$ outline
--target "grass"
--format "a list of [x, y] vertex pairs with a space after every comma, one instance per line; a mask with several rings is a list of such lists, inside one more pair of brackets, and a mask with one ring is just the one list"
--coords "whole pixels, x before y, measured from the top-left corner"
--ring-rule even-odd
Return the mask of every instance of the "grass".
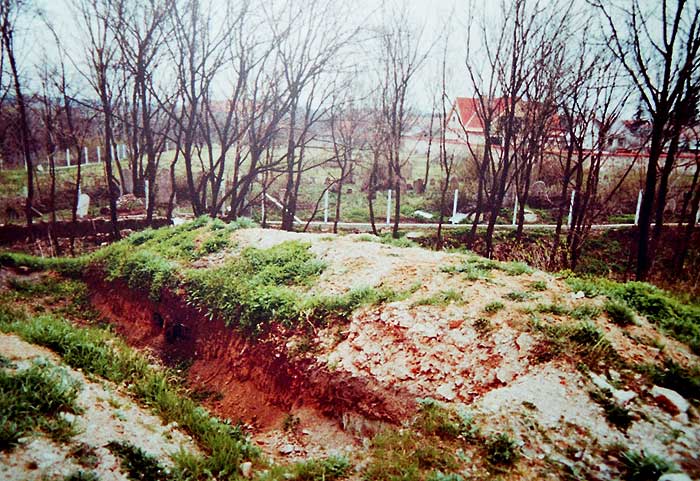
[[118, 441], [111, 441], [106, 446], [120, 461], [121, 467], [126, 473], [127, 478], [134, 481], [152, 481], [150, 480], [168, 481], [174, 478], [163, 465], [159, 462], [157, 458], [147, 453], [140, 448], [128, 442]]
[[258, 478], [260, 481], [284, 479], [294, 481], [332, 481], [345, 478], [349, 476], [351, 471], [351, 465], [347, 458], [340, 456], [332, 456], [318, 460], [310, 460], [299, 462], [290, 466], [281, 466], [272, 469]]
[[172, 384], [173, 377], [166, 371], [152, 367], [147, 358], [129, 347], [111, 333], [99, 328], [77, 328], [64, 320], [49, 316], [30, 316], [0, 304], [0, 329], [6, 332], [15, 332], [27, 341], [48, 347], [60, 354], [66, 363], [74, 367], [124, 385], [128, 385], [132, 394], [142, 402], [149, 406], [167, 422], [176, 422], [199, 442], [206, 454], [202, 457], [186, 453], [179, 453], [175, 460], [181, 476], [186, 479], [195, 479], [207, 472], [220, 479], [228, 479], [234, 476], [240, 462], [247, 459], [256, 460], [260, 453], [247, 439], [239, 428], [212, 416]]
[[670, 472], [678, 471], [671, 462], [660, 456], [652, 454], [646, 454], [632, 451], [628, 451], [623, 453], [621, 457], [624, 467], [624, 479], [628, 481], [657, 481], [661, 475]]
[[544, 341], [541, 345], [543, 352], [539, 353], [539, 358], [544, 361], [563, 355], [571, 355], [579, 358], [587, 365], [594, 365], [600, 362], [607, 362], [611, 367], [619, 363], [619, 357], [603, 333], [591, 321], [581, 321], [569, 324], [560, 324], [544, 323], [536, 318], [532, 318], [531, 323], [534, 329], [544, 335]]
[[485, 443], [486, 451], [486, 456], [489, 462], [495, 465], [502, 465], [506, 466], [513, 465], [517, 460], [519, 456], [519, 451], [514, 440], [504, 433], [498, 433], [488, 438]]
[[567, 285], [574, 291], [583, 291], [587, 297], [594, 297], [600, 295], [606, 296], [611, 302], [615, 302], [618, 306], [608, 303], [613, 313], [611, 319], [615, 322], [627, 323], [633, 316], [624, 307], [630, 308], [638, 314], [645, 316], [649, 321], [657, 325], [660, 329], [678, 340], [687, 344], [696, 353], [700, 353], [700, 306], [693, 304], [687, 304], [682, 302], [666, 292], [647, 283], [639, 282], [620, 283], [606, 279], [573, 277], [565, 273]]
[[68, 475], [63, 478], [64, 481], [99, 481], [99, 476], [93, 471], [89, 471], [77, 470]]
[[405, 237], [405, 234], [400, 234], [400, 238], [393, 238], [390, 232], [379, 236], [375, 236], [370, 234], [363, 234], [356, 237], [356, 241], [361, 242], [377, 242], [383, 244], [401, 248], [412, 247], [420, 247], [419, 244]]
[[[224, 264], [208, 268], [190, 269], [193, 261], [205, 255], [232, 247], [231, 233], [237, 229], [251, 226], [251, 222], [245, 219], [229, 224], [204, 216], [179, 226], [143, 230], [80, 259], [47, 259], [19, 254], [4, 253], [0, 258], [5, 265], [26, 266], [32, 269], [44, 269], [75, 273], [86, 269], [99, 271], [108, 281], [123, 280], [129, 288], [147, 292], [150, 300], [159, 301], [164, 289], [183, 289], [188, 302], [198, 308], [210, 318], [218, 317], [232, 327], [253, 338], [263, 333], [271, 322], [280, 322], [290, 327], [324, 325], [332, 321], [347, 319], [359, 306], [400, 299], [415, 291], [399, 292], [384, 288], [356, 288], [340, 295], [309, 295], [305, 293], [325, 267], [309, 250], [310, 244], [296, 241], [283, 242], [268, 249], [245, 248], [238, 255], [230, 257]], [[69, 311], [63, 312], [72, 317], [79, 317], [81, 307], [68, 302]], [[29, 285], [15, 287], [18, 293], [29, 290]], [[42, 286], [31, 283], [31, 289], [42, 290]]]
[[666, 359], [662, 367], [652, 363], [643, 364], [634, 367], [640, 372], [648, 376], [653, 383], [676, 391], [685, 397], [700, 400], [700, 366], [683, 367], [670, 359]]
[[[519, 449], [514, 441], [506, 434], [484, 435], [476, 424], [471, 416], [448, 409], [432, 399], [419, 399], [419, 411], [410, 424], [404, 426], [400, 429], [382, 431], [373, 438], [371, 446], [371, 458], [362, 479], [376, 481], [404, 480], [409, 481], [427, 480], [434, 481], [457, 481], [464, 480], [461, 474], [466, 466], [476, 470], [482, 469], [499, 471], [514, 464], [519, 457]], [[466, 455], [465, 450], [479, 452], [473, 457]], [[474, 479], [490, 479], [478, 476]]]
[[457, 303], [462, 301], [462, 297], [460, 293], [452, 289], [444, 290], [418, 300], [411, 305], [414, 306], [428, 305], [432, 306], [446, 306], [453, 302]]
[[70, 277], [79, 277], [87, 265], [88, 260], [88, 256], [74, 258], [66, 257], [40, 257], [22, 253], [12, 252], [0, 252], [0, 266], [19, 268], [25, 268], [31, 271], [44, 271], [51, 270]]
[[45, 363], [34, 363], [31, 367], [12, 373], [0, 369], [0, 451], [6, 451], [18, 444], [19, 439], [37, 429], [45, 430], [53, 439], [62, 440], [75, 434], [73, 427], [58, 415], [62, 412], [78, 413], [79, 410], [75, 402], [80, 390], [78, 383], [72, 380], [64, 370], [44, 362]]
[[504, 298], [515, 302], [523, 302], [532, 298], [532, 294], [527, 292], [517, 291], [512, 291], [503, 296]]
[[614, 323], [620, 326], [627, 326], [635, 323], [635, 315], [633, 310], [623, 303], [618, 301], [607, 299], [603, 307], [603, 308], [610, 320]]
[[557, 303], [553, 303], [545, 304], [540, 303], [535, 307], [536, 312], [555, 315], [562, 316], [569, 314], [569, 309], [561, 304]]
[[547, 285], [545, 281], [533, 281], [529, 283], [529, 290], [535, 292], [539, 292], [547, 290]]

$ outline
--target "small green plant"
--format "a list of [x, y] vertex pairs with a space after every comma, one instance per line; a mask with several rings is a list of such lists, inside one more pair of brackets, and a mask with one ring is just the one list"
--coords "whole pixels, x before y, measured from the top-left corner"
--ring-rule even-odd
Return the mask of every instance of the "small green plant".
[[536, 311], [540, 313], [544, 313], [562, 316], [570, 313], [569, 309], [561, 304], [557, 303], [551, 303], [549, 304], [538, 304], [536, 307]]
[[580, 322], [571, 327], [569, 334], [569, 338], [573, 341], [581, 345], [590, 346], [594, 346], [600, 343], [605, 339], [603, 334], [592, 322]]
[[596, 318], [600, 315], [601, 309], [597, 306], [592, 304], [586, 303], [587, 304], [582, 304], [574, 308], [569, 311], [569, 315], [573, 318], [579, 320], [585, 321], [589, 321]]
[[112, 441], [106, 445], [110, 451], [121, 460], [121, 466], [126, 472], [128, 479], [135, 481], [149, 481], [161, 480], [165, 481], [174, 479], [162, 464], [154, 456], [150, 455], [138, 447], [128, 442], [116, 441]]
[[310, 460], [299, 463], [293, 466], [290, 477], [285, 479], [291, 479], [297, 481], [331, 481], [346, 478], [350, 473], [351, 465], [347, 458], [340, 456], [332, 456], [319, 460]]
[[621, 459], [625, 467], [624, 478], [628, 481], [654, 481], [658, 480], [660, 476], [668, 472], [675, 471], [675, 467], [672, 463], [658, 455], [628, 451], [623, 453]]
[[522, 302], [527, 300], [531, 298], [531, 296], [529, 293], [520, 291], [512, 291], [514, 292], [507, 293], [504, 297], [505, 299], [510, 300], [516, 302]]
[[684, 367], [670, 359], [666, 359], [663, 366], [659, 366], [653, 363], [649, 363], [636, 366], [636, 370], [648, 376], [653, 383], [676, 391], [685, 397], [700, 400], [700, 366], [694, 366]]
[[509, 262], [500, 264], [499, 268], [508, 274], [514, 276], [525, 274], [530, 274], [534, 271], [530, 266], [522, 262]]
[[495, 465], [512, 465], [517, 461], [519, 454], [517, 446], [514, 440], [504, 433], [499, 433], [488, 438], [485, 443], [488, 461]]
[[419, 300], [413, 303], [412, 306], [430, 305], [433, 306], [446, 306], [453, 302], [460, 302], [462, 298], [460, 294], [456, 291], [451, 289], [447, 290], [441, 291], [432, 295]]
[[547, 285], [545, 281], [533, 281], [529, 283], [529, 290], [532, 291], [538, 292], [547, 290]]
[[492, 329], [493, 327], [490, 320], [482, 317], [480, 317], [474, 321], [473, 325], [476, 331], [480, 334], [484, 334]]
[[627, 326], [635, 323], [635, 314], [626, 304], [612, 300], [606, 300], [603, 308], [611, 321], [620, 326]]
[[497, 312], [505, 307], [503, 303], [498, 301], [494, 301], [486, 305], [483, 310], [487, 313], [492, 314]]

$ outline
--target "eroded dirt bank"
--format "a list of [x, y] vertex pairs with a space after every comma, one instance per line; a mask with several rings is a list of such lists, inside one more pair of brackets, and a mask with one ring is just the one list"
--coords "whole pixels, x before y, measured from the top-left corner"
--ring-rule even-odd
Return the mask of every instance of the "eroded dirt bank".
[[[192, 306], [177, 292], [164, 291], [159, 303], [148, 299], [147, 293], [131, 289], [122, 281], [105, 281], [99, 272], [90, 272], [86, 277], [90, 290], [92, 303], [111, 324], [136, 347], [149, 348], [170, 364], [187, 366], [188, 381], [207, 396], [203, 403], [217, 414], [235, 421], [242, 420], [265, 438], [266, 434], [283, 429], [292, 420], [296, 433], [304, 433], [299, 442], [306, 440], [319, 447], [353, 446], [361, 438], [371, 436], [384, 423], [396, 424], [416, 410], [415, 398], [397, 388], [385, 388], [360, 375], [352, 374], [344, 370], [333, 370], [311, 358], [292, 357], [287, 346], [288, 334], [279, 330], [271, 332], [259, 341], [249, 341], [218, 319], [211, 320]], [[286, 441], [267, 437], [270, 443], [285, 443]]]

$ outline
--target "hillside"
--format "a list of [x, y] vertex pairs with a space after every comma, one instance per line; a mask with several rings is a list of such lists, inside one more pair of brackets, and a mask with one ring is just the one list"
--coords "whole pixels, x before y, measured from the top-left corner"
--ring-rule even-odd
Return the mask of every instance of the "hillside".
[[[297, 234], [200, 219], [180, 226], [140, 232], [81, 259], [45, 260], [10, 253], [0, 256], [6, 274], [3, 302], [7, 309], [24, 306], [32, 317], [37, 303], [81, 325], [107, 320], [132, 346], [146, 350], [179, 372], [191, 396], [217, 415], [238, 422], [264, 458], [281, 465], [313, 459], [346, 459], [349, 468], [322, 475], [372, 480], [411, 479], [656, 479], [667, 470], [700, 478], [700, 370], [700, 307], [684, 304], [650, 285], [546, 274], [519, 263], [498, 263], [467, 252], [437, 252], [366, 235]], [[58, 283], [54, 274], [27, 274], [48, 269], [85, 284], [84, 307], [70, 310], [39, 296], [17, 296], [17, 285]], [[276, 470], [255, 459], [250, 476], [275, 477]], [[216, 479], [248, 473], [236, 466]], [[307, 479], [296, 471], [285, 478]]]

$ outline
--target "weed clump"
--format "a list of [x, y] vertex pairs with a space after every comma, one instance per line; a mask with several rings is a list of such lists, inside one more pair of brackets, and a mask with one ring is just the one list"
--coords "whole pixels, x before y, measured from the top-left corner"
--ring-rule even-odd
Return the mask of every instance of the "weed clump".
[[668, 472], [675, 471], [675, 467], [672, 463], [658, 455], [628, 451], [623, 453], [621, 459], [625, 468], [624, 479], [628, 481], [654, 481], [658, 480], [660, 476]]
[[513, 465], [519, 456], [518, 449], [515, 441], [506, 434], [500, 433], [488, 438], [485, 443], [488, 461], [493, 464], [498, 465]]
[[453, 302], [458, 302], [462, 300], [462, 296], [455, 290], [450, 289], [448, 290], [444, 290], [419, 300], [413, 303], [412, 306], [430, 305], [433, 306], [446, 306]]
[[116, 441], [112, 441], [105, 446], [116, 456], [120, 459], [122, 468], [126, 471], [128, 478], [132, 480], [161, 480], [166, 481], [174, 479], [162, 464], [154, 456], [150, 455], [137, 446], [127, 442]]
[[62, 412], [78, 413], [79, 410], [75, 402], [80, 391], [78, 383], [70, 378], [65, 371], [45, 363], [35, 363], [29, 368], [12, 373], [0, 369], [0, 451], [6, 451], [14, 447], [25, 434], [39, 428], [60, 439], [73, 434], [72, 426], [58, 415]]
[[603, 308], [612, 322], [620, 326], [625, 326], [634, 324], [635, 320], [634, 312], [626, 304], [612, 300], [607, 300], [605, 303]]
[[494, 301], [486, 305], [483, 310], [487, 313], [491, 314], [495, 313], [499, 311], [505, 307], [503, 303], [498, 301]]

